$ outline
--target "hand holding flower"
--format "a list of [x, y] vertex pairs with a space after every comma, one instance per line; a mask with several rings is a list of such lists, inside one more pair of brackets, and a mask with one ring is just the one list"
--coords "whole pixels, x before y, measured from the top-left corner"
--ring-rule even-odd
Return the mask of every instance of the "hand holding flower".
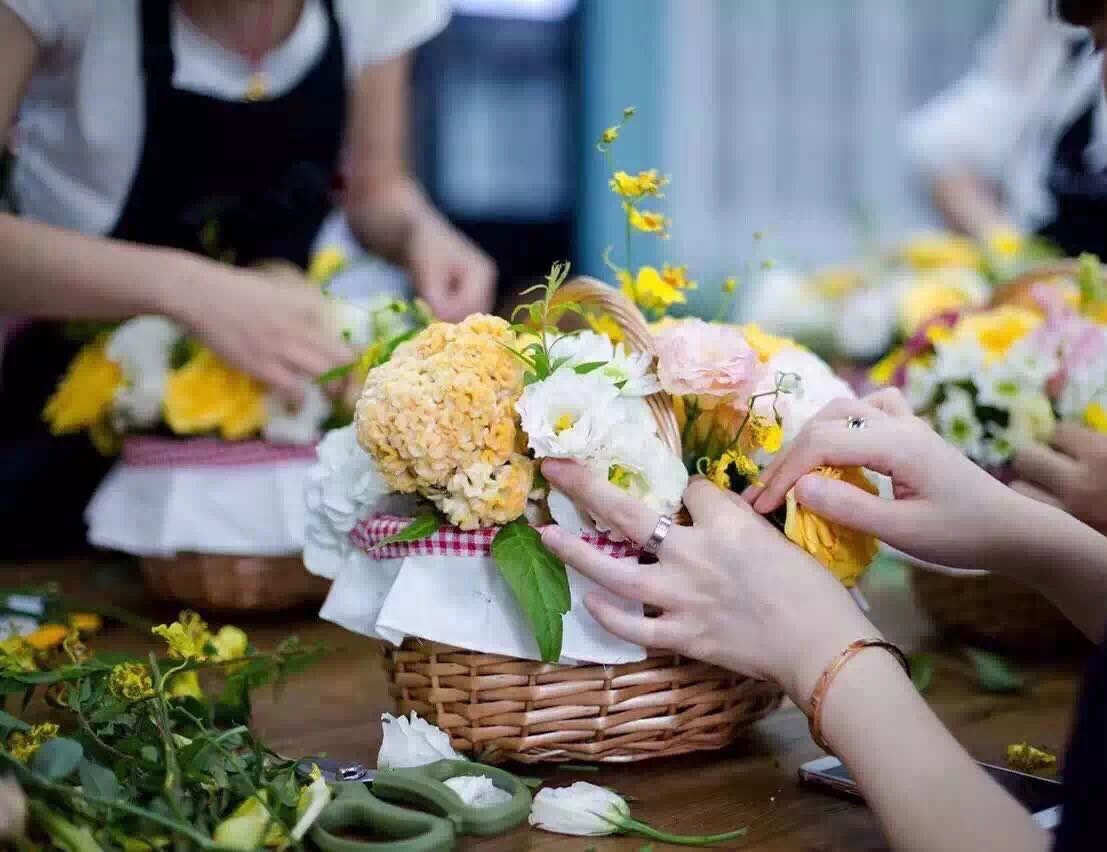
[[1025, 496], [1062, 509], [1101, 532], [1107, 535], [1107, 432], [1062, 422], [1056, 428], [1051, 439], [1051, 446], [1032, 444], [1020, 450], [1013, 460], [1013, 467], [1018, 478], [1011, 487]]

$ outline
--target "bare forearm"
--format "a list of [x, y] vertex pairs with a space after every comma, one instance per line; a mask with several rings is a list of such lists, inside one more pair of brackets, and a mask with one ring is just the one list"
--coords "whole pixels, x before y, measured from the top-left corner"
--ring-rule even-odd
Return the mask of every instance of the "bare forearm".
[[402, 264], [406, 261], [405, 252], [411, 231], [415, 224], [426, 217], [438, 215], [416, 182], [405, 174], [396, 174], [387, 180], [374, 182], [373, 186], [352, 194], [346, 205], [347, 218], [352, 231], [359, 241], [369, 250], [397, 264]]
[[981, 770], [932, 712], [891, 655], [871, 648], [847, 663], [830, 686], [823, 705], [823, 734], [857, 781], [867, 801], [880, 820], [893, 848], [926, 851], [1002, 849], [1014, 852], [1040, 852], [1048, 847], [1048, 836], [1013, 798]]
[[1010, 226], [1010, 219], [1001, 205], [995, 192], [978, 178], [968, 173], [953, 173], [938, 176], [931, 182], [931, 193], [933, 201], [948, 225], [975, 238], [983, 238], [997, 228]]
[[0, 312], [48, 318], [92, 318], [113, 319], [144, 313], [178, 314], [177, 296], [187, 284], [189, 267], [202, 262], [188, 257], [182, 253], [139, 246], [113, 240], [87, 236], [0, 214]]

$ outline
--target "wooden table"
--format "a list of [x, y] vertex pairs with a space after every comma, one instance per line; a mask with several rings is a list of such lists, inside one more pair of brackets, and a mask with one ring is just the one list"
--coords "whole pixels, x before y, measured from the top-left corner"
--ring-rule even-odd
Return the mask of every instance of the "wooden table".
[[[527, 767], [520, 771], [560, 785], [583, 780], [608, 786], [632, 798], [635, 816], [660, 828], [677, 833], [706, 834], [749, 825], [749, 835], [733, 847], [763, 850], [886, 849], [879, 827], [867, 808], [798, 786], [795, 772], [802, 763], [822, 755], [809, 739], [805, 716], [790, 706], [758, 724], [747, 737], [724, 752], [575, 772]], [[257, 696], [255, 726], [272, 746], [286, 755], [327, 753], [338, 758], [373, 762], [380, 740], [379, 714], [392, 709], [372, 642], [316, 620], [310, 614], [264, 621], [237, 620], [258, 647], [268, 648], [292, 632], [307, 641], [321, 640], [338, 649], [329, 659], [291, 681], [278, 702], [268, 691]], [[1002, 765], [1006, 745], [1026, 739], [1062, 753], [1078, 681], [1080, 661], [1022, 666], [1029, 683], [1023, 694], [1004, 696], [984, 693], [954, 650], [937, 649], [934, 682], [927, 695], [934, 709], [976, 758]], [[142, 601], [140, 581], [125, 567], [89, 563], [8, 567], [3, 584], [54, 579], [70, 591], [172, 618], [173, 613], [158, 613]], [[935, 648], [928, 626], [915, 608], [901, 573], [886, 570], [868, 578], [865, 591], [873, 605], [873, 620], [892, 639], [910, 650]], [[566, 838], [523, 828], [507, 836], [487, 841], [464, 841], [461, 848], [493, 852], [512, 850], [638, 850], [645, 842], [635, 839]], [[94, 647], [136, 651], [149, 646], [145, 638], [125, 629], [112, 629], [94, 642]]]

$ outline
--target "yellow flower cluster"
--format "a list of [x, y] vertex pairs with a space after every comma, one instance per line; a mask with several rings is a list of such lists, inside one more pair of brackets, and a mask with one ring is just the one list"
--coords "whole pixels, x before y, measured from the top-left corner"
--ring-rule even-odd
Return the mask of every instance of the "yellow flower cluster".
[[70, 364], [66, 373], [46, 405], [43, 415], [53, 435], [63, 435], [95, 427], [103, 422], [117, 393], [124, 386], [124, 376], [119, 364], [107, 357], [106, 350], [107, 338], [101, 338], [83, 347]]
[[241, 440], [259, 431], [264, 424], [266, 416], [263, 386], [250, 376], [228, 366], [210, 350], [202, 349], [180, 369], [171, 373], [166, 383], [164, 405], [166, 422], [175, 433], [182, 435], [202, 434], [217, 431], [227, 440]]
[[613, 192], [624, 198], [633, 200], [647, 196], [662, 197], [660, 190], [669, 182], [668, 178], [660, 174], [656, 168], [640, 172], [635, 176], [623, 171], [614, 172], [609, 184]]
[[629, 299], [648, 311], [663, 312], [675, 304], [682, 304], [686, 302], [685, 291], [696, 289], [697, 283], [687, 278], [687, 268], [664, 264], [660, 272], [653, 266], [642, 266], [633, 278], [627, 270], [620, 269], [616, 273], [622, 293]]
[[60, 728], [57, 724], [47, 722], [35, 725], [27, 732], [14, 731], [9, 734], [7, 748], [13, 758], [21, 763], [25, 764], [30, 760], [43, 744], [57, 736]]
[[145, 665], [138, 663], [121, 663], [112, 668], [109, 676], [108, 685], [110, 693], [118, 698], [129, 701], [137, 701], [151, 697], [154, 693], [152, 679], [149, 669]]
[[[793, 542], [808, 552], [833, 573], [847, 588], [852, 586], [873, 560], [878, 550], [878, 542], [870, 535], [849, 529], [820, 517], [797, 502], [793, 489], [787, 496], [787, 511], [784, 534]], [[825, 477], [840, 480], [872, 494], [877, 494], [877, 489], [865, 476], [861, 469], [856, 467], [845, 468], [823, 467], [816, 469], [815, 473]]]
[[985, 351], [986, 363], [991, 364], [1001, 360], [1013, 345], [1039, 327], [1043, 320], [1037, 312], [1014, 305], [1004, 305], [993, 309], [968, 315], [960, 319], [953, 330], [935, 327], [932, 331], [938, 342], [942, 340], [972, 338], [976, 340]]
[[522, 515], [534, 476], [533, 462], [520, 455], [521, 439], [513, 407], [523, 389], [521, 364], [508, 348], [516, 345], [515, 336], [506, 320], [477, 314], [458, 324], [434, 323], [397, 348], [390, 360], [370, 371], [357, 407], [356, 426], [359, 443], [377, 462], [391, 490], [403, 493], [419, 493], [432, 500], [451, 522], [466, 530], [501, 523]]
[[670, 221], [665, 215], [657, 212], [640, 210], [628, 203], [623, 205], [631, 227], [641, 232], [655, 234], [663, 238], [667, 238]]
[[35, 671], [37, 667], [34, 657], [35, 650], [19, 636], [13, 636], [0, 642], [0, 672], [10, 672], [14, 673]]

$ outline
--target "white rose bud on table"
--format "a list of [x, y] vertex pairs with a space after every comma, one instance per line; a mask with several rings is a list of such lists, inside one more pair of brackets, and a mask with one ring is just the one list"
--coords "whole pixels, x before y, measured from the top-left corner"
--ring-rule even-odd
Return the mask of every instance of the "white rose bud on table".
[[529, 820], [531, 825], [548, 832], [581, 836], [597, 836], [617, 834], [635, 835], [665, 843], [690, 846], [708, 846], [733, 840], [745, 835], [747, 829], [743, 828], [722, 834], [703, 836], [675, 835], [660, 831], [631, 817], [629, 805], [623, 798], [608, 789], [585, 782], [577, 782], [568, 787], [558, 788], [544, 788], [535, 795]]
[[420, 718], [416, 713], [412, 712], [410, 718], [394, 717], [389, 714], [382, 714], [383, 737], [377, 763], [378, 769], [394, 769], [418, 767], [444, 760], [465, 760], [464, 756], [453, 749], [449, 737], [444, 731]]

